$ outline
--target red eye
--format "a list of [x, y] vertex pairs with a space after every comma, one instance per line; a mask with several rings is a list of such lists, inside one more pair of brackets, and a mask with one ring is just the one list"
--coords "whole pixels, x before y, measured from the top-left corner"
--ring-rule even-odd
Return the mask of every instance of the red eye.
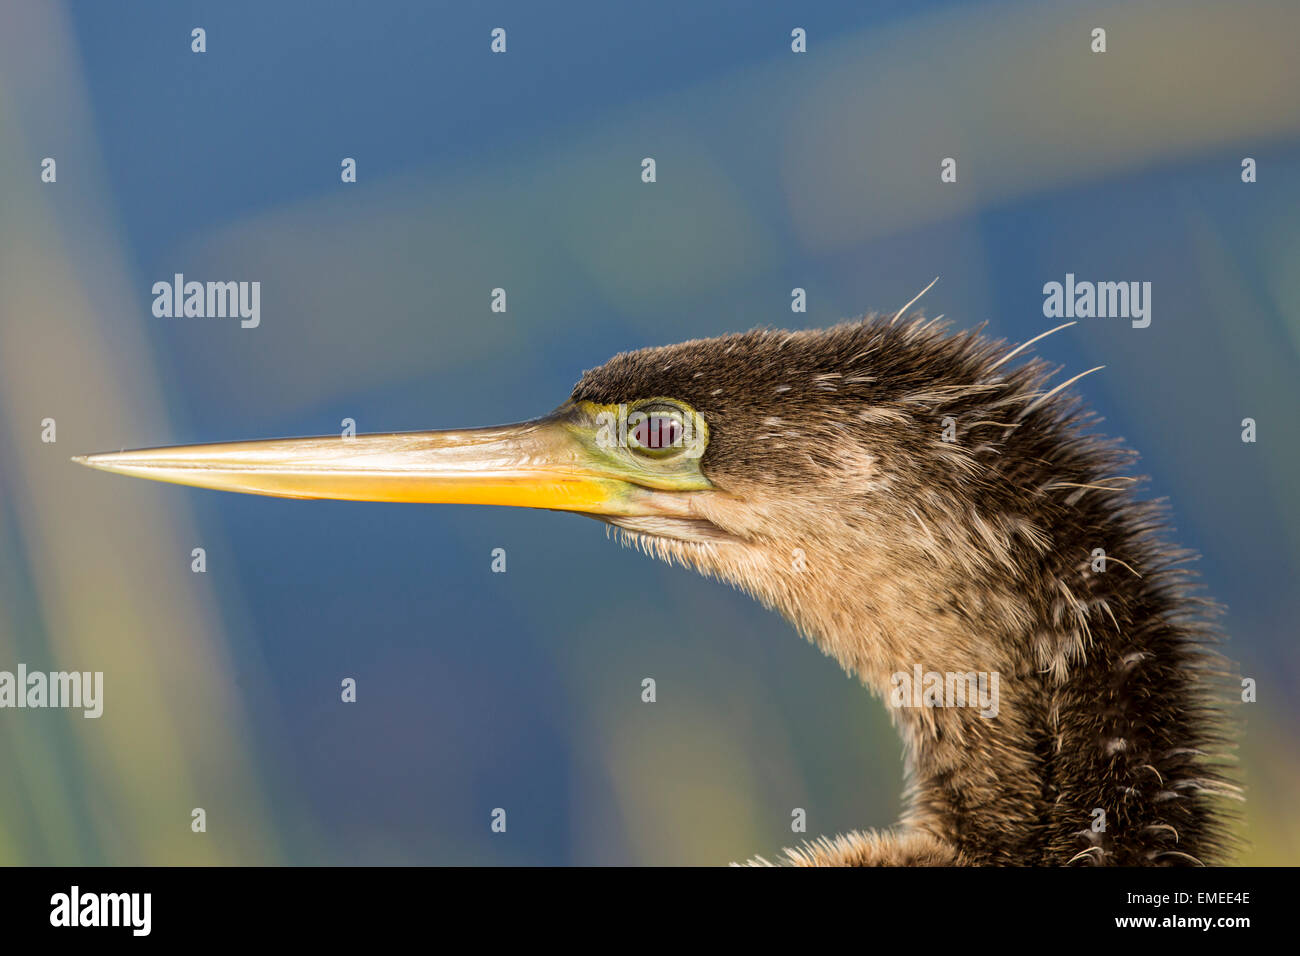
[[682, 443], [683, 427], [680, 419], [671, 414], [651, 412], [636, 423], [631, 433], [632, 442], [638, 447], [649, 450], [660, 450], [677, 447]]

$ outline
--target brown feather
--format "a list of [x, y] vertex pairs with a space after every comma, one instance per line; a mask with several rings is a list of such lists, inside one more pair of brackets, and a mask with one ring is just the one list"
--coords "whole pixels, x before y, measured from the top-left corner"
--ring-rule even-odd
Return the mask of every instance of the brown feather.
[[[1152, 865], [1223, 862], [1232, 846], [1225, 800], [1241, 795], [1224, 766], [1230, 746], [1219, 695], [1226, 689], [1227, 666], [1215, 653], [1214, 607], [1198, 596], [1186, 553], [1167, 543], [1163, 508], [1134, 497], [1133, 453], [1091, 431], [1096, 421], [1066, 389], [1053, 393], [1042, 361], [1007, 364], [1011, 347], [973, 332], [951, 334], [933, 322], [869, 319], [824, 330], [749, 332], [620, 354], [579, 381], [572, 398], [609, 404], [665, 396], [691, 404], [708, 422], [710, 438], [701, 467], [722, 494], [701, 503], [700, 535], [626, 526], [622, 534], [652, 553], [732, 582], [782, 614], [882, 698], [895, 672], [998, 672], [1000, 713], [990, 720], [971, 708], [890, 708], [907, 752], [907, 809], [898, 828], [880, 833], [854, 833], [787, 851], [789, 862], [817, 865], [929, 864]], [[1090, 568], [1097, 547], [1109, 557], [1104, 574]], [[943, 441], [944, 419], [955, 423], [957, 441]], [[1105, 831], [1093, 831], [1096, 809], [1105, 811]]]

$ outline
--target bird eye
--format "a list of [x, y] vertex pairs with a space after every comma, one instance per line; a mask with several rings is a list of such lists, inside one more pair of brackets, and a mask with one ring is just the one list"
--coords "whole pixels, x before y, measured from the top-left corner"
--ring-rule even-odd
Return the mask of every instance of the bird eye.
[[684, 447], [688, 430], [684, 415], [680, 410], [667, 406], [655, 406], [636, 410], [628, 415], [627, 444], [636, 451], [654, 456], [666, 455]]
[[638, 421], [630, 422], [629, 439], [633, 446], [641, 450], [652, 451], [661, 451], [680, 446], [684, 429], [681, 419], [671, 412], [656, 411], [648, 413], [633, 413], [633, 417], [639, 417]]

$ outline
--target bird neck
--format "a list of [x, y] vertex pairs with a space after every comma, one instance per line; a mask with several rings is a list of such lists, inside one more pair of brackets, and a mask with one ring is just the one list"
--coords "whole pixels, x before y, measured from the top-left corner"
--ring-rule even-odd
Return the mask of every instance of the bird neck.
[[1225, 847], [1219, 798], [1235, 792], [1208, 755], [1220, 742], [1205, 688], [1219, 661], [1199, 649], [1210, 628], [1201, 621], [1181, 582], [1141, 536], [1100, 521], [1097, 532], [1144, 566], [1145, 577], [1121, 560], [1100, 570], [1063, 549], [1032, 548], [1034, 555], [1016, 554], [992, 574], [959, 555], [939, 562], [930, 546], [820, 555], [836, 573], [808, 587], [773, 596], [791, 620], [881, 698], [903, 739], [908, 781], [902, 825], [944, 841], [963, 862], [989, 864], [1092, 862], [1127, 865], [1211, 860]]
[[1043, 707], [1043, 676], [1025, 650], [1048, 624], [1035, 611], [1042, 597], [965, 583], [958, 575], [932, 575], [921, 588], [905, 581], [881, 584], [860, 595], [856, 608], [829, 621], [808, 622], [807, 629], [822, 636], [819, 643], [882, 700], [903, 742], [907, 781], [903, 825], [941, 839], [971, 862], [1010, 863], [1036, 858], [1040, 848], [1043, 796], [1049, 774], [1050, 720]]

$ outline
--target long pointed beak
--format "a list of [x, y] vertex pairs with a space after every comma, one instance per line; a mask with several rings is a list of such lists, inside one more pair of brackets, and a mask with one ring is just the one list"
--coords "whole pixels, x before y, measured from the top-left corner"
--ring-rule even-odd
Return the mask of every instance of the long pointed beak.
[[521, 506], [605, 515], [687, 515], [688, 505], [677, 492], [710, 488], [698, 468], [678, 473], [646, 472], [627, 459], [595, 447], [584, 424], [565, 408], [549, 416], [524, 423], [479, 429], [268, 440], [168, 447], [82, 456], [73, 461], [108, 472], [198, 487], [293, 498]]

